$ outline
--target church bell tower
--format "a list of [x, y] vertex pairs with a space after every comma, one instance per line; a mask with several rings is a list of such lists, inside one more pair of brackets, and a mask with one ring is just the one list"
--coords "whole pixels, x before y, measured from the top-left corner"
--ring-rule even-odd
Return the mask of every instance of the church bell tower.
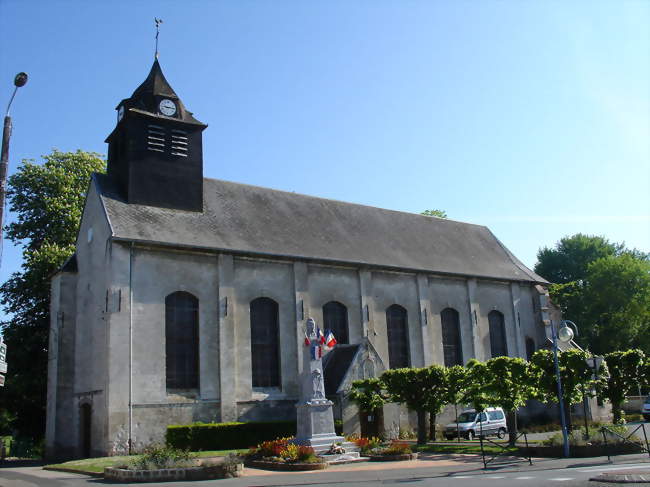
[[109, 144], [107, 174], [117, 183], [122, 197], [129, 203], [198, 212], [203, 211], [203, 177], [202, 132], [207, 126], [194, 118], [170, 86], [163, 74], [159, 62], [155, 59], [149, 75], [130, 97], [121, 101], [117, 107], [117, 125], [105, 141]]

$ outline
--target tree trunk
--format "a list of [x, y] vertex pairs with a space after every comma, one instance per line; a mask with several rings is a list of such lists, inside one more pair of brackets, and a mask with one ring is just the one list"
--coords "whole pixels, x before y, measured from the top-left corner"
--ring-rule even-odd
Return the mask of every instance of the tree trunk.
[[435, 441], [436, 439], [436, 414], [430, 411], [429, 416], [429, 435], [430, 441]]
[[621, 403], [616, 403], [612, 402], [613, 423], [618, 425], [621, 421], [621, 416], [622, 418], [621, 411]]
[[426, 444], [427, 440], [426, 419], [426, 411], [417, 411], [418, 432], [417, 437], [417, 444], [422, 445]]
[[515, 446], [517, 435], [517, 419], [516, 410], [512, 411], [507, 411], [507, 422], [509, 442], [509, 446]]

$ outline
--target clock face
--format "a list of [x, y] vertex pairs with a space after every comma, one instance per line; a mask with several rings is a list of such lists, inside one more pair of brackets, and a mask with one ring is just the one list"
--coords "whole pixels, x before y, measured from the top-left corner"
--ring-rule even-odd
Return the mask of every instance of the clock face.
[[168, 99], [162, 99], [159, 105], [159, 109], [162, 114], [168, 116], [173, 116], [176, 112], [176, 106], [174, 102], [172, 100]]
[[125, 110], [124, 105], [120, 106], [118, 110], [117, 117], [118, 122], [122, 120], [124, 116]]

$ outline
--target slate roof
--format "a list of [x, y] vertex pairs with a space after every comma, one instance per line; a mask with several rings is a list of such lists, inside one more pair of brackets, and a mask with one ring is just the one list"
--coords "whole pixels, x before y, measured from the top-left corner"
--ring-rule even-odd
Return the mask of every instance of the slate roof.
[[354, 358], [360, 346], [359, 344], [338, 344], [327, 354], [323, 360], [323, 371], [325, 390], [325, 396], [332, 396], [336, 394], [339, 389], [347, 371], [351, 365]]
[[95, 174], [93, 179], [103, 202], [115, 239], [222, 251], [259, 256], [296, 258], [323, 262], [372, 266], [393, 269], [544, 283], [544, 279], [527, 268], [506, 249], [487, 227], [443, 219], [355, 204], [214, 179], [204, 179], [204, 209], [203, 213], [182, 211], [127, 203], [119, 197], [113, 182], [105, 175]]

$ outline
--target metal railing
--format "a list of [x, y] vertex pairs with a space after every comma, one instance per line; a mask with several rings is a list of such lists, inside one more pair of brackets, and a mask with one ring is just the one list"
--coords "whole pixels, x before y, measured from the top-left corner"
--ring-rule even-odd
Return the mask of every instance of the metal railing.
[[[611, 457], [610, 448], [607, 439], [607, 433], [620, 439], [623, 444], [631, 444], [640, 448], [642, 452], [648, 453], [650, 457], [650, 445], [648, 441], [648, 438], [645, 427], [645, 423], [640, 423], [635, 429], [624, 436], [606, 426], [602, 426], [600, 430], [603, 437], [604, 446], [608, 459], [611, 463]], [[642, 442], [631, 439], [640, 428], [643, 432], [644, 441]]]
[[[533, 465], [526, 432], [522, 432], [515, 437], [514, 444], [515, 446], [517, 441], [523, 436], [525, 444], [525, 454], [522, 454], [520, 447], [515, 447], [517, 450], [512, 450], [513, 445], [511, 444], [509, 440], [505, 443], [498, 443], [489, 439], [485, 435], [481, 434], [479, 436], [482, 460], [484, 465], [484, 469], [487, 469], [488, 464], [497, 458], [503, 455], [506, 455], [526, 458], [531, 466]], [[492, 455], [486, 454], [485, 450], [484, 443], [488, 443], [501, 449]]]

